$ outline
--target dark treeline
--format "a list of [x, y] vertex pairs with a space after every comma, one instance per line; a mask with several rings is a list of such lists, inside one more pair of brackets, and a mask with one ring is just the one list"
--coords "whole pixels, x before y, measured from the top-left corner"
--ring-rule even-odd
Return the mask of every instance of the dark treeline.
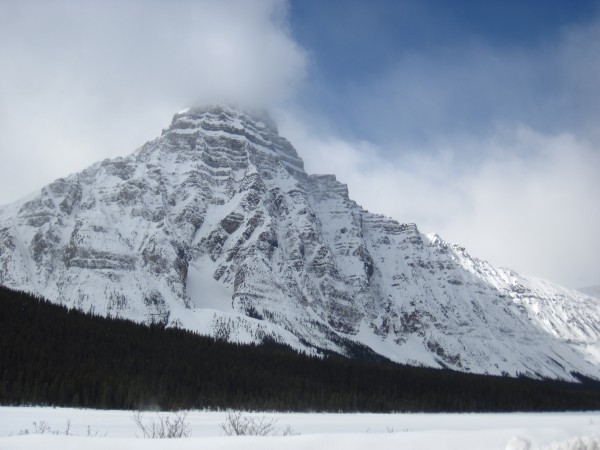
[[237, 345], [205, 337], [183, 330], [141, 325], [129, 321], [92, 316], [0, 287], [0, 403], [11, 405], [31, 404], [126, 409], [154, 407], [165, 409], [200, 408], [313, 411], [534, 411], [600, 409], [600, 386], [591, 380], [581, 384], [472, 375], [450, 371], [402, 366], [390, 363], [358, 361], [333, 356], [318, 358], [301, 355], [279, 345]]

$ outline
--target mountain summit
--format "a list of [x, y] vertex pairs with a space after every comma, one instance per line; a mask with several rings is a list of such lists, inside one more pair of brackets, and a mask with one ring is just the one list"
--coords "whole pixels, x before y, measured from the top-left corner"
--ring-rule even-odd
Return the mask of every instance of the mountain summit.
[[55, 301], [99, 314], [182, 327], [232, 341], [247, 342], [275, 340], [312, 354], [326, 350], [348, 355], [381, 355], [398, 362], [481, 373], [573, 379], [572, 371], [600, 379], [600, 305], [597, 299], [540, 280], [523, 277], [470, 256], [463, 248], [449, 244], [436, 235], [424, 236], [413, 223], [403, 223], [366, 211], [349, 198], [347, 188], [332, 175], [307, 175], [296, 151], [266, 116], [241, 112], [224, 106], [181, 111], [159, 138], [150, 141], [128, 157], [102, 161], [77, 174], [56, 181], [43, 188], [39, 194], [0, 208], [0, 284], [29, 291]]

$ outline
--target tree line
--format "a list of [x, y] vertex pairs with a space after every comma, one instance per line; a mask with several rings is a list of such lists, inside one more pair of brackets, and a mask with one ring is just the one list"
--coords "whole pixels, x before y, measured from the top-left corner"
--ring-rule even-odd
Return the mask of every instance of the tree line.
[[581, 383], [476, 375], [452, 371], [399, 365], [390, 362], [349, 359], [334, 355], [315, 357], [297, 353], [285, 346], [272, 342], [259, 345], [244, 345], [225, 342], [181, 329], [152, 325], [148, 326], [121, 319], [101, 317], [57, 305], [25, 293], [0, 286], [0, 403], [7, 405], [46, 405], [114, 409], [158, 408], [171, 410], [189, 408], [299, 411], [390, 412], [544, 411], [600, 409], [600, 383], [584, 378]]

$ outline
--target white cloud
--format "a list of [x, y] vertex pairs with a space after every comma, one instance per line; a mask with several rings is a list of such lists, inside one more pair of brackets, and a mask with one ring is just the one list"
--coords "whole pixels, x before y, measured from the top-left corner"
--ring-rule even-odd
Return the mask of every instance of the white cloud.
[[215, 0], [144, 1], [140, 0], [110, 1], [16, 1], [0, 2], [0, 54], [4, 63], [0, 72], [0, 147], [3, 163], [0, 167], [0, 204], [13, 200], [60, 176], [81, 169], [96, 160], [129, 153], [149, 139], [159, 134], [174, 112], [188, 106], [222, 101], [251, 106], [270, 106], [288, 98], [305, 75], [306, 59], [304, 52], [290, 37], [287, 30], [287, 4], [277, 0], [230, 0], [226, 2]]
[[[600, 152], [588, 142], [577, 139], [569, 134], [545, 135], [524, 127], [499, 128], [488, 138], [447, 142], [444, 148], [428, 154], [406, 149], [394, 160], [389, 159], [389, 152], [366, 142], [350, 142], [306, 128], [291, 115], [281, 114], [281, 132], [290, 138], [304, 159], [308, 173], [335, 173], [340, 181], [348, 184], [351, 198], [372, 212], [385, 214], [402, 222], [416, 222], [423, 233], [437, 232], [445, 239], [465, 246], [472, 255], [523, 273], [548, 279], [572, 287], [596, 284], [600, 276], [600, 239], [597, 232], [600, 228], [600, 210], [597, 205], [600, 194]], [[465, 166], [463, 159], [464, 151], [469, 154], [480, 153], [481, 158]]]
[[[494, 48], [483, 42], [471, 42], [430, 53], [403, 55], [393, 65], [359, 86], [341, 86], [337, 95], [348, 119], [355, 128], [353, 137], [342, 136], [323, 118], [303, 112], [282, 114], [281, 132], [291, 140], [305, 160], [308, 172], [330, 172], [349, 185], [350, 195], [367, 209], [388, 215], [405, 222], [415, 222], [423, 232], [437, 232], [448, 240], [465, 246], [473, 255], [527, 274], [538, 276], [572, 287], [598, 284], [600, 280], [600, 175], [600, 45], [600, 19], [587, 25], [565, 28], [556, 39], [529, 48], [507, 47]], [[371, 142], [352, 140], [356, 136], [370, 138]]]
[[597, 206], [600, 195], [600, 180], [598, 176], [600, 165], [600, 152], [588, 143], [567, 134], [548, 136], [525, 129], [516, 129], [513, 143], [508, 144], [499, 136], [492, 158], [484, 162], [475, 173], [458, 180], [459, 189], [468, 194], [470, 209], [463, 215], [454, 215], [444, 228], [446, 233], [461, 242], [469, 242], [474, 254], [484, 256], [522, 272], [551, 279], [572, 287], [580, 287], [597, 283], [600, 278], [600, 241], [597, 231], [600, 227], [600, 210]]

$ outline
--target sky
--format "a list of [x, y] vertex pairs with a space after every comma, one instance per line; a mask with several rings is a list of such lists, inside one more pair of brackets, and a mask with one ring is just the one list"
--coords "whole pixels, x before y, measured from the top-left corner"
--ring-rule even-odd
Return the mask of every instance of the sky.
[[159, 135], [174, 113], [189, 106], [219, 102], [265, 107], [272, 113], [281, 133], [296, 147], [310, 173], [332, 173], [349, 186], [350, 196], [369, 211], [384, 214], [403, 222], [415, 222], [423, 233], [435, 232], [493, 264], [575, 288], [600, 284], [600, 35], [600, 0], [495, 1], [455, 0], [287, 0], [104, 0], [0, 0], [0, 204], [16, 201], [57, 178], [83, 169], [95, 161], [129, 154], [145, 142]]

